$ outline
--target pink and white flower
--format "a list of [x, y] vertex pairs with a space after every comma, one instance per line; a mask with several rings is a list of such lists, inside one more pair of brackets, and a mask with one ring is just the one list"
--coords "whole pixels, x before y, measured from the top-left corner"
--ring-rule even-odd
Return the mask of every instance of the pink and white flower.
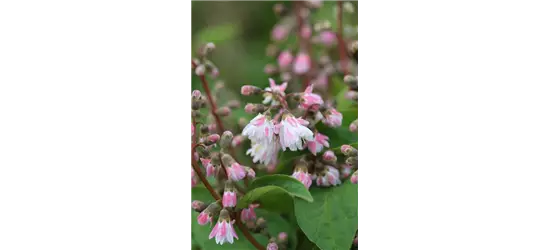
[[256, 219], [256, 214], [254, 210], [255, 208], [259, 207], [259, 204], [250, 204], [249, 206], [241, 211], [241, 220], [246, 221], [252, 221]]
[[320, 152], [322, 151], [323, 147], [329, 147], [329, 145], [328, 140], [329, 140], [328, 136], [326, 136], [322, 134], [317, 132], [314, 137], [314, 140], [310, 141], [307, 142], [307, 147], [312, 154], [315, 155]]
[[213, 176], [215, 171], [215, 167], [211, 163], [211, 159], [203, 158], [199, 158], [202, 164], [204, 168], [205, 166], [206, 172], [207, 177]]
[[278, 105], [280, 104], [279, 100], [274, 95], [284, 98], [285, 94], [284, 90], [285, 91], [287, 87], [287, 82], [285, 82], [280, 85], [276, 85], [275, 81], [269, 77], [270, 87], [265, 88], [266, 91], [263, 95], [265, 99], [263, 100], [263, 104], [268, 104], [270, 101], [272, 106]]
[[212, 230], [209, 236], [209, 239], [215, 238], [216, 243], [222, 245], [226, 242], [233, 243], [234, 243], [234, 238], [238, 239], [238, 237], [235, 230], [234, 229], [232, 224], [234, 224], [234, 220], [230, 221], [223, 219], [220, 218]]
[[222, 200], [223, 207], [235, 207], [237, 202], [237, 198], [236, 193], [232, 190], [227, 190], [227, 188], [224, 192]]
[[333, 108], [329, 108], [324, 114], [324, 118], [322, 121], [324, 124], [330, 127], [337, 127], [341, 126], [342, 120], [342, 114], [335, 109]]
[[304, 109], [309, 109], [318, 110], [318, 107], [324, 103], [324, 102], [321, 96], [312, 92], [313, 90], [313, 86], [312, 84], [307, 87], [302, 95], [302, 101], [301, 99], [300, 107]]
[[296, 118], [290, 114], [286, 114], [283, 118], [281, 122], [278, 126], [280, 141], [281, 146], [284, 151], [288, 148], [292, 151], [302, 150], [303, 148], [304, 142], [312, 141], [314, 139], [312, 130], [303, 125], [308, 125], [307, 121], [301, 118]]
[[337, 38], [336, 34], [332, 31], [331, 31], [325, 30], [327, 31], [322, 31], [319, 36], [320, 42], [326, 46], [331, 46], [335, 44], [337, 39]]
[[294, 73], [301, 75], [306, 73], [310, 70], [311, 64], [311, 60], [308, 54], [304, 53], [305, 52], [300, 52], [296, 57], [293, 67]]
[[246, 176], [246, 172], [244, 168], [239, 163], [235, 162], [229, 166], [226, 167], [227, 175], [232, 181], [237, 181], [241, 180]]
[[252, 141], [251, 148], [247, 150], [246, 154], [253, 157], [253, 162], [256, 163], [258, 162], [262, 164], [268, 165], [271, 163], [276, 161], [278, 154], [279, 149], [280, 151], [280, 146], [278, 141], [275, 140], [271, 142], [265, 141]]
[[213, 218], [209, 212], [206, 211], [208, 210], [204, 210], [198, 215], [197, 220], [199, 225], [206, 225], [209, 221], [211, 225], [213, 223], [212, 220]]
[[293, 177], [303, 183], [306, 188], [309, 189], [312, 183], [312, 178], [305, 167], [296, 167], [292, 176]]
[[242, 130], [242, 135], [247, 136], [250, 140], [255, 141], [261, 141], [272, 142], [274, 133], [274, 125], [270, 118], [262, 114], [258, 114], [255, 118], [250, 121], [248, 125]]
[[322, 176], [317, 176], [316, 183], [319, 186], [335, 186], [341, 184], [340, 176], [339, 175], [339, 171], [335, 168], [331, 166], [327, 166], [327, 168]]

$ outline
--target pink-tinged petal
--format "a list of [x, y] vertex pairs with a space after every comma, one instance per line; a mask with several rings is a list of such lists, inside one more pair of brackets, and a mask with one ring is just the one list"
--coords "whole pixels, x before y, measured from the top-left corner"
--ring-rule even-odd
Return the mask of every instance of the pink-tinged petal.
[[286, 82], [282, 83], [280, 87], [279, 86], [280, 91], [284, 92], [286, 90], [287, 86], [287, 84], [289, 83]]
[[219, 228], [219, 222], [217, 223], [216, 224], [209, 235], [209, 239], [211, 239], [218, 234]]
[[312, 93], [313, 87], [313, 85], [309, 85], [305, 90], [304, 93], [310, 93], [308, 94]]
[[275, 81], [271, 78], [269, 78], [269, 81], [271, 89], [273, 89], [277, 86], [276, 85]]

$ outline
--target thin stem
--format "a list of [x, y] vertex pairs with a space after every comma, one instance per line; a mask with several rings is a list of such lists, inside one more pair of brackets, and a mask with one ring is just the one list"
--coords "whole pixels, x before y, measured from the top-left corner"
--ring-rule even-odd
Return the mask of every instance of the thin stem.
[[343, 19], [342, 21], [343, 15], [343, 1], [338, 1], [337, 16], [337, 21], [338, 29], [337, 36], [339, 51], [340, 62], [341, 68], [345, 76], [346, 75], [348, 74], [347, 66], [347, 62], [346, 47], [345, 42], [343, 38]]
[[194, 150], [192, 150], [192, 166], [194, 170], [199, 177], [202, 182], [208, 190], [212, 196], [215, 200], [220, 200], [221, 198], [217, 192], [215, 191], [206, 178], [201, 171], [199, 167], [194, 159]]

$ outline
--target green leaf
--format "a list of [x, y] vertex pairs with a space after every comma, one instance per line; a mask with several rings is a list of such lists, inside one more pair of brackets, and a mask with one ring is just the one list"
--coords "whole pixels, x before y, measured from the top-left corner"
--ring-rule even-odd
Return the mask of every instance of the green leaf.
[[266, 209], [270, 211], [283, 212], [290, 212], [293, 208], [293, 200], [289, 193], [281, 187], [273, 186], [264, 186], [248, 191], [239, 201], [237, 205], [238, 208], [243, 208], [248, 207], [248, 205], [252, 203], [256, 203], [260, 204], [261, 208]]
[[297, 199], [295, 201], [295, 214], [298, 224], [309, 240], [316, 244], [321, 250], [348, 249], [351, 247], [355, 234], [358, 228], [358, 186], [346, 181], [343, 185], [331, 188], [312, 188], [311, 193], [315, 201], [311, 203]]
[[280, 153], [279, 160], [278, 158], [279, 163], [276, 168], [276, 173], [283, 174], [290, 174], [293, 172], [294, 166], [294, 161], [304, 154], [300, 151], [291, 151], [287, 150], [289, 151], [284, 151]]
[[297, 197], [305, 200], [310, 202], [314, 201], [310, 193], [306, 187], [298, 180], [290, 176], [286, 175], [274, 174], [276, 175], [269, 175], [257, 178], [250, 184], [249, 189], [253, 189], [266, 186], [276, 186], [282, 188], [289, 194], [294, 197]]

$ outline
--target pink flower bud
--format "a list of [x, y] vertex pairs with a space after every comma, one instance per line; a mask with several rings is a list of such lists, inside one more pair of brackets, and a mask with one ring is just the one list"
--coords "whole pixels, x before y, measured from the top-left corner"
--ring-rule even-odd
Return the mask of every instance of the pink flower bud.
[[357, 100], [358, 98], [358, 92], [354, 91], [349, 91], [345, 93], [345, 98], [349, 100]]
[[205, 66], [202, 64], [200, 65], [198, 65], [195, 69], [195, 74], [199, 76], [203, 76], [206, 70]]
[[256, 208], [260, 206], [257, 204], [250, 204], [249, 206], [241, 211], [241, 220], [244, 221], [252, 221], [256, 219], [256, 214], [254, 210]]
[[241, 87], [241, 94], [245, 96], [249, 96], [253, 93], [255, 88], [257, 87], [249, 85], [245, 85]]
[[275, 66], [271, 64], [267, 64], [264, 69], [264, 73], [270, 75], [271, 75], [277, 72], [277, 70], [276, 66]]
[[287, 68], [292, 63], [293, 59], [292, 53], [287, 50], [283, 50], [279, 55], [277, 59], [278, 63], [280, 68]]
[[201, 96], [201, 92], [198, 90], [193, 90], [192, 92], [192, 96], [196, 98], [199, 98]]
[[266, 250], [277, 250], [279, 249], [277, 244], [275, 242], [271, 242], [267, 245]]
[[288, 238], [288, 236], [286, 232], [282, 232], [278, 234], [278, 240], [281, 242], [285, 242]]
[[192, 205], [191, 205], [193, 210], [199, 210], [203, 208], [204, 208], [204, 204], [203, 202], [198, 200], [194, 200], [193, 202], [192, 200]]
[[214, 123], [208, 125], [208, 130], [211, 132], [215, 132], [217, 128], [217, 125]]
[[193, 124], [191, 124], [191, 136], [194, 136], [195, 128]]
[[216, 110], [216, 114], [220, 116], [227, 116], [231, 114], [231, 111], [229, 107], [221, 107]]
[[336, 157], [333, 151], [329, 150], [327, 151], [323, 154], [323, 160], [330, 162], [336, 160]]
[[344, 145], [341, 146], [341, 152], [345, 154], [345, 152], [346, 152], [352, 149], [352, 146], [344, 144]]
[[300, 35], [303, 39], [309, 39], [311, 37], [312, 31], [311, 27], [307, 25], [301, 28]]
[[238, 135], [234, 137], [232, 142], [232, 146], [235, 147], [239, 146], [242, 142], [243, 142], [244, 138], [242, 135]]
[[358, 184], [358, 171], [359, 170], [355, 171], [351, 177], [351, 183], [356, 184]]
[[272, 32], [271, 36], [274, 41], [281, 41], [285, 39], [286, 39], [287, 35], [288, 35], [289, 31], [286, 26], [280, 25], [276, 25], [272, 31]]
[[303, 74], [307, 73], [310, 69], [311, 65], [311, 61], [309, 55], [305, 53], [301, 52], [297, 55], [293, 69], [296, 74]]
[[330, 46], [334, 45], [337, 39], [336, 35], [334, 32], [330, 31], [322, 31], [319, 36], [321, 42], [326, 46]]
[[222, 200], [223, 207], [235, 207], [237, 202], [236, 192], [230, 191], [225, 190]]
[[356, 120], [352, 122], [349, 126], [349, 130], [352, 132], [357, 132], [358, 130], [358, 120]]
[[245, 107], [245, 112], [248, 113], [254, 113], [255, 109], [255, 105], [251, 103], [248, 103]]
[[248, 177], [253, 179], [254, 177], [255, 179], [255, 172], [252, 168], [248, 168], [246, 169], [247, 171], [247, 175]]
[[207, 141], [212, 143], [216, 143], [220, 138], [221, 137], [217, 134], [211, 134], [213, 135], [210, 135], [207, 137]]

